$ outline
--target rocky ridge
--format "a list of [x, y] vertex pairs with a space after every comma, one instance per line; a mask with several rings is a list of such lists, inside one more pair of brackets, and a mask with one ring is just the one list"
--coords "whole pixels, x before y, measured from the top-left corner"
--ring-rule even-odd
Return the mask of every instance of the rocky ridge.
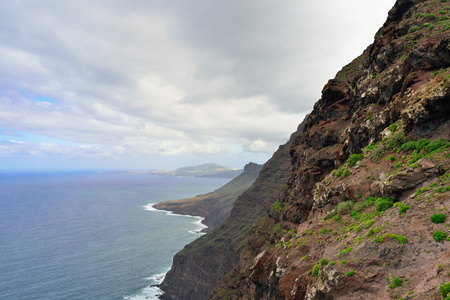
[[246, 191], [255, 181], [263, 166], [255, 163], [249, 163], [244, 167], [244, 171], [225, 185], [210, 193], [205, 194], [186, 199], [174, 200], [161, 202], [154, 205], [155, 209], [171, 211], [178, 214], [204, 217], [202, 223], [208, 226], [203, 232], [209, 232], [219, 224], [223, 222], [225, 218], [229, 216], [234, 203], [239, 195]]
[[[240, 253], [240, 259], [231, 272], [221, 279], [209, 299], [443, 299], [438, 287], [450, 282], [449, 194], [450, 154], [448, 141], [450, 133], [450, 71], [450, 24], [448, 14], [450, 7], [446, 0], [430, 1], [398, 0], [390, 11], [386, 22], [376, 35], [374, 43], [367, 48], [362, 55], [345, 67], [325, 85], [321, 97], [305, 120], [291, 147], [292, 173], [265, 217], [259, 218], [253, 226], [246, 246]], [[443, 215], [444, 222], [433, 222], [436, 215]]]

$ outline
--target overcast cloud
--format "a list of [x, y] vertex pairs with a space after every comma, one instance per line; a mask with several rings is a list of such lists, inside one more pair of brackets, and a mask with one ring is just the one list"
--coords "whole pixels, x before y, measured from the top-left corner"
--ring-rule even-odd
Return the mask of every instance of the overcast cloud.
[[151, 0], [129, 1], [107, 0], [101, 1], [12, 0], [1, 3], [0, 12], [0, 159], [3, 168], [84, 168], [167, 169], [208, 162], [215, 162], [240, 168], [249, 161], [264, 163], [280, 145], [284, 143], [320, 97], [321, 88], [344, 65], [360, 54], [373, 40], [374, 35], [384, 22], [395, 0], [253, 1], [249, 0], [213, 1], [208, 0], [172, 1]]

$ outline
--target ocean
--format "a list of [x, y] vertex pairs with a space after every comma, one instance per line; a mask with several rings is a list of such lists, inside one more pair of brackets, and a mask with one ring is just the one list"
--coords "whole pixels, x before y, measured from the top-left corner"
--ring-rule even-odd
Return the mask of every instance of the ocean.
[[213, 191], [230, 180], [228, 179], [161, 177], [146, 174], [86, 172], [22, 173], [0, 174], [0, 299], [118, 299], [123, 300], [158, 299], [159, 289], [151, 286], [160, 283], [171, 266], [173, 256], [187, 244], [200, 236], [197, 232], [202, 229], [201, 218], [176, 215], [153, 209], [152, 204], [167, 200], [181, 199]]

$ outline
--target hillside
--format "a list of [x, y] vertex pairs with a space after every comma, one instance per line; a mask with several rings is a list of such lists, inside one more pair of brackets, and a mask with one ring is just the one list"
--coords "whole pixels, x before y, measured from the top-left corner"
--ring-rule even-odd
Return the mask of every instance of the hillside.
[[[325, 85], [320, 99], [287, 144], [281, 147], [265, 165], [254, 185], [237, 200], [230, 216], [214, 230], [188, 246], [175, 257], [173, 266], [162, 286], [166, 299], [442, 299], [446, 297], [450, 279], [450, 239], [449, 235], [450, 193], [450, 90], [448, 69], [450, 62], [450, 6], [446, 0], [431, 1], [397, 0], [385, 23], [375, 36], [373, 44]], [[283, 176], [270, 176], [280, 171]], [[270, 189], [260, 190], [270, 184]]]
[[249, 163], [244, 167], [244, 171], [239, 175], [223, 186], [213, 192], [186, 199], [167, 201], [161, 202], [153, 206], [161, 210], [166, 210], [185, 215], [191, 215], [204, 217], [203, 223], [209, 227], [203, 231], [209, 232], [230, 215], [234, 203], [238, 197], [240, 195], [244, 192], [254, 183], [262, 168], [262, 166], [254, 163]]
[[239, 170], [232, 168], [223, 166], [219, 164], [215, 163], [206, 163], [201, 165], [195, 166], [191, 166], [179, 168], [175, 170], [152, 170], [147, 173], [162, 176], [171, 176], [194, 177], [199, 177], [222, 178], [233, 178], [239, 175], [243, 170]]
[[290, 147], [294, 138], [295, 133], [288, 142], [277, 150], [269, 161], [265, 163], [254, 184], [236, 200], [230, 215], [225, 221], [210, 232], [189, 244], [181, 251], [175, 255], [172, 266], [160, 287], [165, 293], [162, 299], [189, 299], [196, 300], [207, 299], [215, 285], [224, 275], [231, 271], [239, 260], [239, 253], [247, 243], [252, 224], [260, 217], [265, 215], [266, 211], [276, 199], [277, 193], [289, 177], [291, 168], [289, 153]]
[[450, 132], [450, 102], [449, 91], [450, 35], [446, 1], [422, 1], [398, 0], [390, 12], [386, 22], [376, 35], [374, 43], [359, 57], [339, 72], [323, 89], [322, 96], [304, 122], [304, 129], [296, 138], [291, 149], [293, 171], [285, 187], [265, 217], [260, 219], [252, 229], [246, 254], [230, 273], [220, 281], [213, 292], [212, 299], [442, 299], [439, 288], [450, 281], [449, 197], [450, 153], [448, 141]]

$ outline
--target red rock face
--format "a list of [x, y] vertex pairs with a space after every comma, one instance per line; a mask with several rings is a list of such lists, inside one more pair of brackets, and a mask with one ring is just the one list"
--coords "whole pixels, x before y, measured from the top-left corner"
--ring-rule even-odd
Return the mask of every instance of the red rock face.
[[[391, 11], [385, 24], [378, 32], [373, 43], [362, 55], [346, 66], [324, 86], [321, 98], [307, 117], [291, 148], [292, 174], [278, 197], [278, 205], [271, 208], [265, 218], [253, 226], [246, 251], [242, 252], [241, 259], [232, 272], [221, 280], [213, 292], [211, 299], [410, 299], [439, 299], [439, 286], [450, 281], [450, 241], [437, 242], [432, 235], [438, 229], [449, 235], [449, 224], [433, 224], [429, 217], [435, 213], [444, 213], [450, 221], [450, 193], [447, 189], [450, 167], [450, 149], [444, 145], [436, 150], [401, 148], [406, 141], [450, 139], [450, 42], [449, 21], [444, 17], [450, 9], [446, 2], [399, 0]], [[383, 212], [377, 211], [380, 205], [364, 201], [370, 197], [392, 198], [399, 203]], [[353, 166], [346, 164], [349, 155], [363, 153], [365, 157]], [[356, 207], [346, 212], [346, 205]]]

